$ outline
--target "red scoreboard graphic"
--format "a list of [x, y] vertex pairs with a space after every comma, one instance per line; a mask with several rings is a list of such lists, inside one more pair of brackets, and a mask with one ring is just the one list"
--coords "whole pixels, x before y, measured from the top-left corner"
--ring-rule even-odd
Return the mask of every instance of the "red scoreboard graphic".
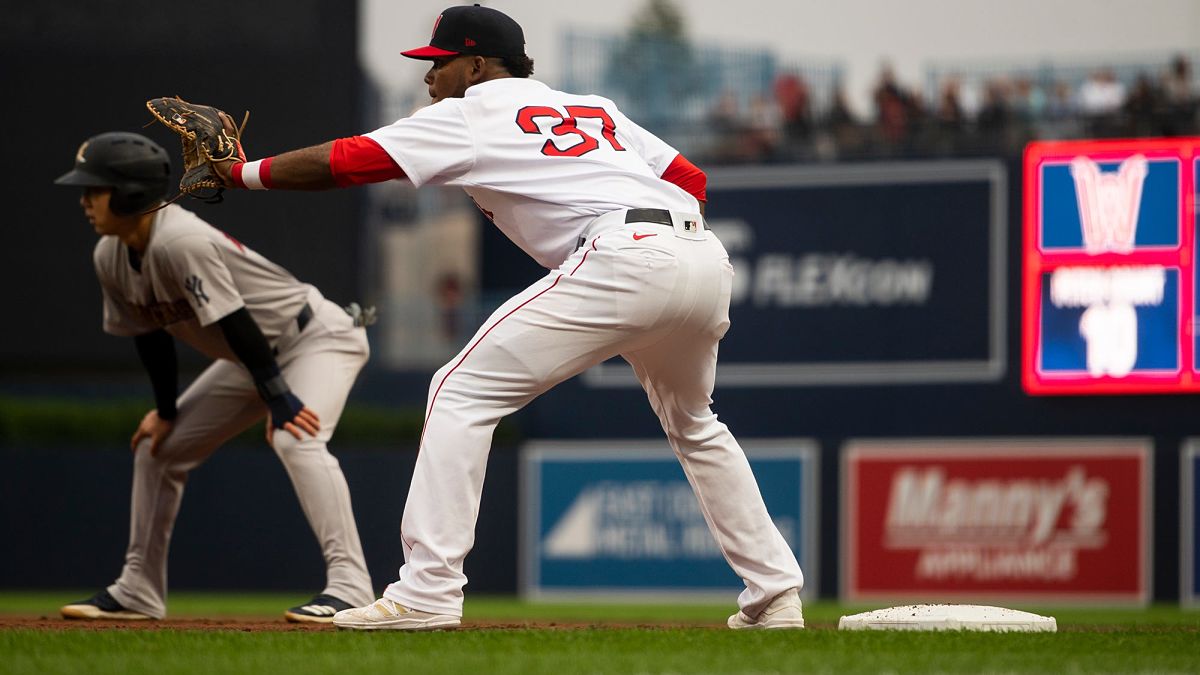
[[1200, 391], [1200, 365], [1197, 358], [1197, 267], [1195, 263], [1197, 174], [1200, 170], [1200, 138], [1101, 141], [1035, 142], [1027, 146], [1024, 163], [1023, 318], [1022, 384], [1029, 394], [1120, 394]]
[[1023, 600], [1048, 603], [1083, 602], [1146, 603], [1150, 587], [1150, 441], [1143, 439], [1105, 438], [1062, 438], [1058, 439], [878, 439], [849, 441], [843, 450], [842, 565], [842, 599], [849, 602]]

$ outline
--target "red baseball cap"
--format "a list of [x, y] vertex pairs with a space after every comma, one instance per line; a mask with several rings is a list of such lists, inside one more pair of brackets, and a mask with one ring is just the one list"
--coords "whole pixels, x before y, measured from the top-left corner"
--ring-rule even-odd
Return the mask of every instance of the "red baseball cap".
[[403, 56], [416, 59], [430, 60], [441, 57], [464, 54], [497, 57], [514, 57], [525, 56], [523, 29], [512, 18], [497, 10], [477, 4], [450, 7], [442, 12], [435, 22], [430, 45], [402, 52]]

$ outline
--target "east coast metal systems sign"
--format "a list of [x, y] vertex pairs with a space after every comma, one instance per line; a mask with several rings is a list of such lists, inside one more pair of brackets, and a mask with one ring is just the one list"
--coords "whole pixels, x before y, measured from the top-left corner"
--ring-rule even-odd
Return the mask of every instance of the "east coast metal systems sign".
[[[602, 442], [538, 441], [522, 448], [522, 506], [521, 589], [527, 597], [596, 595], [646, 599], [658, 595], [717, 595], [728, 600], [744, 587], [717, 547], [691, 486], [666, 441], [624, 441]], [[741, 440], [772, 519], [799, 560], [805, 573], [805, 593], [816, 591], [816, 498], [817, 458], [815, 441], [803, 439]]]

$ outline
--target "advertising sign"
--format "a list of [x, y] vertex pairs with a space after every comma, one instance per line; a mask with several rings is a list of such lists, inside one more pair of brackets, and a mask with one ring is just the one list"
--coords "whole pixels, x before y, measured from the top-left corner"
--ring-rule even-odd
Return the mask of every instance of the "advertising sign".
[[[665, 440], [655, 441], [572, 442], [568, 441], [538, 441], [522, 448], [522, 593], [528, 597], [596, 595], [644, 598], [667, 594], [736, 596], [744, 587], [718, 548], [680, 464]], [[751, 440], [742, 441], [772, 519], [797, 556], [805, 573], [806, 593], [816, 591], [816, 499], [817, 455], [815, 442], [803, 439]]]
[[1199, 138], [1115, 141], [1038, 142], [1028, 145], [1025, 157], [1023, 384], [1030, 394], [1104, 394], [1157, 393], [1200, 390], [1196, 359], [1196, 267], [1194, 259], [1196, 224], [1195, 194]]
[[1200, 483], [1200, 439], [1188, 439], [1184, 444], [1181, 456], [1181, 490], [1180, 494], [1181, 510], [1180, 524], [1181, 576], [1180, 593], [1183, 604], [1190, 606], [1200, 606], [1200, 537], [1197, 532], [1197, 528], [1200, 524], [1200, 500], [1196, 499], [1195, 489]]
[[[721, 366], [717, 374], [718, 386], [766, 387], [996, 381], [1005, 373], [1004, 314], [1007, 186], [1004, 164], [990, 160], [717, 169], [709, 173], [707, 222], [729, 253], [735, 271], [730, 308], [731, 328], [721, 343]], [[616, 360], [590, 369], [583, 377], [588, 385], [602, 387], [639, 387], [627, 363]], [[930, 330], [949, 325], [954, 330]]]
[[1149, 596], [1149, 506], [1151, 441], [1140, 439], [1079, 439], [943, 440], [865, 440], [848, 442], [843, 451], [842, 590], [845, 601], [886, 600], [913, 601], [1011, 599], [1053, 603], [1077, 601], [1146, 603]]

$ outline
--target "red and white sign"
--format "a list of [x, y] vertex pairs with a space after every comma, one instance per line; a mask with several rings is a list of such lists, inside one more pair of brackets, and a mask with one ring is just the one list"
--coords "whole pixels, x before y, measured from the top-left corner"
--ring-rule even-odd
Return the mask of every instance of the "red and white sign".
[[1109, 439], [908, 440], [849, 441], [843, 450], [842, 559], [842, 593], [844, 601], [885, 600], [1006, 600], [1147, 603], [1149, 596], [1149, 507], [1151, 440]]

